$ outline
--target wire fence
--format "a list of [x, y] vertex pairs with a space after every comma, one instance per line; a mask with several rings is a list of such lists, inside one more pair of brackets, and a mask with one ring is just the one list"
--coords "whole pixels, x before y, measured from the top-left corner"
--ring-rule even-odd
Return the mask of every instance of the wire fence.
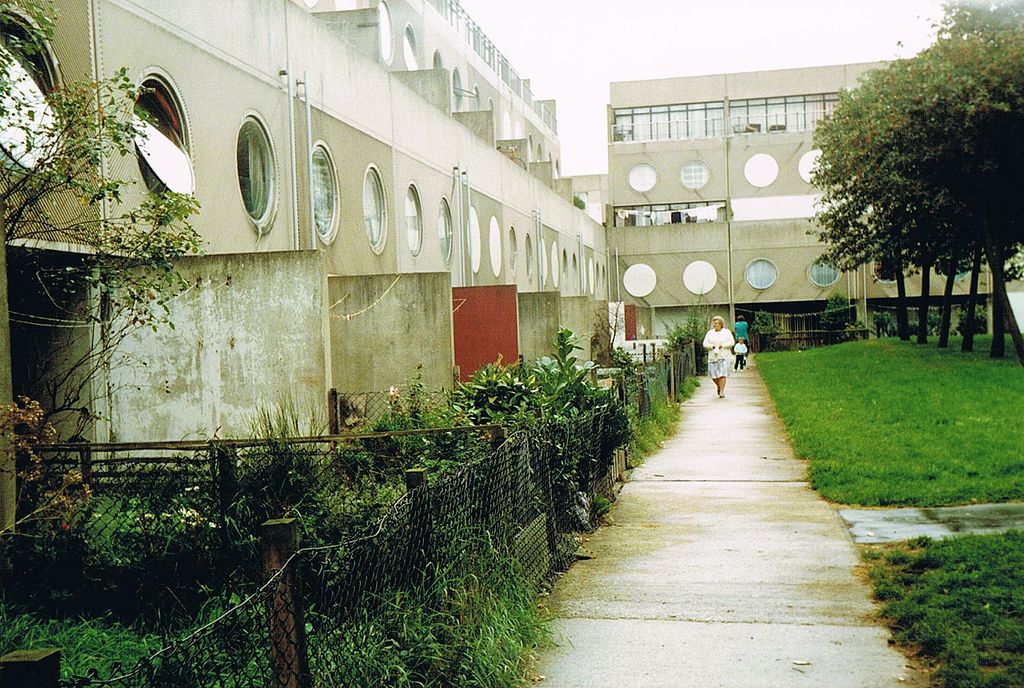
[[[193, 620], [161, 648], [135, 665], [63, 679], [64, 687], [325, 686], [393, 685], [397, 680], [380, 656], [414, 641], [407, 636], [409, 614], [431, 613], [467, 623], [474, 612], [464, 598], [466, 586], [485, 586], [488, 571], [499, 577], [491, 584], [518, 577], [536, 584], [573, 562], [582, 532], [593, 527], [592, 494], [612, 495], [612, 456], [623, 437], [608, 406], [567, 419], [549, 421], [506, 437], [496, 428], [450, 431], [213, 444], [204, 447], [120, 448], [105, 445], [51, 447], [54, 473], [75, 465], [92, 491], [86, 507], [56, 529], [114, 548], [105, 571], [93, 571], [85, 577], [124, 581], [106, 590], [97, 607], [144, 619], [144, 605], [165, 607], [169, 584], [179, 597], [188, 590], [205, 591], [204, 625], [195, 625], [198, 600], [176, 600], [180, 617]], [[441, 659], [407, 668], [409, 683], [458, 674]], [[42, 574], [39, 560], [21, 562], [21, 575]], [[51, 582], [23, 580], [22, 593], [46, 588]], [[64, 600], [97, 593], [88, 586], [61, 594]], [[421, 460], [447, 452], [455, 464]], [[221, 591], [214, 614], [210, 612], [210, 590]], [[367, 483], [379, 490], [368, 499]]]
[[[334, 389], [329, 390], [328, 405], [329, 433], [336, 434], [371, 427], [394, 410], [403, 400], [403, 393], [408, 394], [410, 390], [404, 390], [394, 387], [386, 391], [362, 392], [345, 392]], [[446, 403], [447, 397], [445, 391], [425, 392], [419, 389], [416, 393], [417, 403], [424, 407], [441, 406]]]

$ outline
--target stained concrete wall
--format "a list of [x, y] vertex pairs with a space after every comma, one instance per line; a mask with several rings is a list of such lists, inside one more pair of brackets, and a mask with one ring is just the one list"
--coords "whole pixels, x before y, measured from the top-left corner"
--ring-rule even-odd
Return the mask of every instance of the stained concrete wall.
[[595, 327], [599, 318], [604, 322], [607, 317], [607, 303], [587, 297], [569, 297], [561, 299], [561, 327], [568, 328], [574, 332], [582, 349], [575, 355], [582, 360], [588, 360], [592, 358], [591, 339], [595, 333]]
[[291, 400], [301, 414], [319, 414], [318, 425], [326, 419], [327, 365], [325, 311], [326, 282], [320, 253], [302, 251], [205, 256], [182, 260], [180, 270], [192, 286], [168, 305], [174, 329], [144, 330], [129, 338], [119, 350], [111, 376], [111, 439], [122, 441], [163, 440], [245, 436], [250, 433], [254, 411]]
[[525, 361], [531, 361], [545, 355], [550, 355], [553, 350], [553, 341], [558, 330], [560, 319], [560, 296], [554, 292], [518, 293], [519, 319], [519, 344], [520, 352]]
[[328, 278], [332, 386], [342, 392], [386, 391], [390, 386], [407, 383], [414, 375], [418, 364], [423, 365], [422, 382], [428, 390], [449, 389], [452, 384], [453, 355], [450, 275], [446, 272], [348, 277], [333, 276]]

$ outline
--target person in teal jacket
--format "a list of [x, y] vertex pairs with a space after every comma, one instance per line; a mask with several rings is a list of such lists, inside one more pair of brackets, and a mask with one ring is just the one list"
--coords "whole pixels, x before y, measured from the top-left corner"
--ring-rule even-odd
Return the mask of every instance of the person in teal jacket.
[[736, 317], [736, 321], [734, 327], [735, 332], [734, 333], [736, 339], [742, 338], [749, 343], [748, 323], [745, 320], [744, 316], [740, 315]]

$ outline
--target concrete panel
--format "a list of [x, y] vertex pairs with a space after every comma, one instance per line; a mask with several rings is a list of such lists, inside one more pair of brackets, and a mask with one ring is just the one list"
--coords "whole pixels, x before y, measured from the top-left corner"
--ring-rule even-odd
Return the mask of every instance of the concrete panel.
[[393, 77], [411, 88], [421, 97], [446, 114], [451, 112], [449, 77], [447, 70], [422, 70], [410, 72], [395, 72]]
[[598, 301], [586, 296], [562, 297], [561, 302], [561, 327], [571, 329], [578, 338], [578, 343], [581, 348], [575, 355], [581, 360], [590, 360], [592, 356], [591, 340], [595, 333], [595, 329], [600, 322], [602, 328], [607, 326], [607, 303], [603, 301]]
[[531, 361], [543, 356], [553, 353], [554, 341], [560, 323], [560, 297], [554, 292], [518, 293], [519, 319], [519, 341], [520, 351], [526, 361]]
[[428, 390], [450, 389], [453, 362], [450, 276], [446, 273], [395, 274], [358, 277], [329, 276], [329, 321], [331, 345], [331, 386], [343, 392], [362, 392], [387, 390], [391, 386], [405, 383], [415, 375], [417, 366], [422, 364], [422, 382]]
[[111, 436], [118, 441], [167, 440], [247, 436], [256, 410], [291, 400], [300, 411], [326, 408], [325, 287], [321, 255], [311, 252], [279, 252], [195, 257], [183, 260], [179, 267], [192, 287], [168, 304], [174, 328], [137, 332], [120, 347], [111, 374]]

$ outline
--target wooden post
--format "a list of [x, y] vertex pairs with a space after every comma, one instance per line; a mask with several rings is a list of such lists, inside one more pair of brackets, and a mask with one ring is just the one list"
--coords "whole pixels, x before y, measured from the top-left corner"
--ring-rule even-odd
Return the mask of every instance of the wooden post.
[[338, 403], [338, 392], [336, 388], [330, 388], [328, 391], [328, 410], [329, 434], [334, 435], [340, 434], [340, 423]]
[[[218, 501], [219, 525], [224, 555], [233, 549], [235, 543], [231, 533], [232, 529], [229, 525], [233, 511], [234, 502], [238, 494], [237, 471], [237, 449], [228, 447], [216, 442], [211, 442], [211, 456], [216, 478], [214, 487]], [[227, 575], [226, 569], [223, 573]]]
[[60, 650], [51, 648], [44, 649], [15, 651], [0, 657], [0, 688], [58, 688], [60, 673]]
[[92, 454], [90, 442], [82, 439], [80, 443], [82, 448], [78, 450], [79, 460], [79, 466], [83, 485], [90, 485], [92, 478]]
[[424, 572], [431, 559], [432, 522], [431, 515], [430, 498], [427, 480], [427, 473], [425, 468], [413, 468], [405, 471], [405, 477], [406, 489], [411, 498], [409, 531], [410, 571], [418, 573]]
[[647, 353], [647, 344], [643, 342], [642, 347], [642, 361], [644, 366], [646, 366], [648, 362]]
[[674, 404], [677, 400], [677, 378], [676, 374], [677, 370], [677, 353], [673, 351], [669, 353], [669, 365], [670, 371], [669, 380], [670, 384], [669, 393], [670, 399]]
[[492, 450], [496, 452], [505, 442], [507, 438], [506, 429], [500, 426], [492, 428], [489, 432], [488, 435]]
[[286, 566], [298, 548], [298, 532], [295, 518], [268, 520], [261, 525], [261, 545], [264, 571], [268, 580], [277, 574], [277, 580], [269, 609], [270, 661], [273, 678], [270, 683], [279, 688], [310, 688], [312, 682], [309, 674], [301, 583], [296, 560]]

